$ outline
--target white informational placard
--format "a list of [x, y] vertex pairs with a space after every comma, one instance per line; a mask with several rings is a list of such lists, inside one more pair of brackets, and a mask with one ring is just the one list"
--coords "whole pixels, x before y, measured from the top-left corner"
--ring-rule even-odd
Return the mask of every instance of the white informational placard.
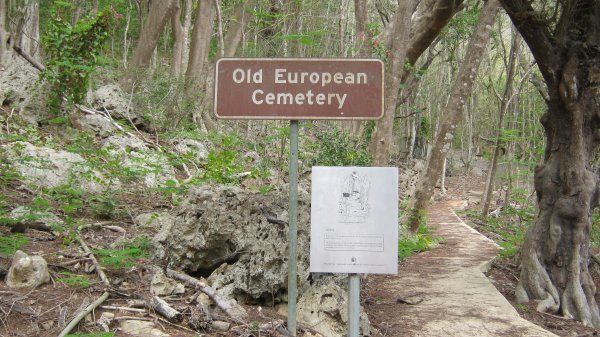
[[391, 167], [313, 167], [312, 172], [310, 268], [310, 272], [398, 274], [398, 169]]

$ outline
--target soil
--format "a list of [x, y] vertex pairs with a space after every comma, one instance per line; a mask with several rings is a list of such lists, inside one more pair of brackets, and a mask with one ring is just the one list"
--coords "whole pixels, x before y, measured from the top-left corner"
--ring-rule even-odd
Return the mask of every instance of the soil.
[[[30, 241], [22, 250], [45, 257], [50, 266], [52, 282], [33, 290], [12, 290], [0, 281], [0, 337], [14, 337], [57, 336], [79, 308], [98, 298], [105, 289], [95, 273], [90, 271], [91, 263], [85, 260], [67, 266], [67, 262], [85, 258], [85, 254], [78, 244], [71, 242], [72, 238], [66, 235], [56, 236], [29, 228], [24, 234]], [[227, 332], [211, 329], [201, 306], [191, 300], [199, 291], [188, 287], [184, 295], [167, 299], [171, 305], [182, 312], [184, 318], [176, 323], [170, 323], [151, 311], [144, 314], [106, 309], [98, 309], [72, 332], [99, 332], [103, 330], [95, 323], [103, 312], [108, 311], [115, 313], [117, 317], [133, 316], [154, 321], [157, 327], [172, 336], [193, 337], [200, 335], [211, 336], [283, 336], [276, 328], [286, 320], [271, 307], [245, 306], [250, 316], [245, 324], [233, 322], [217, 307], [210, 307], [209, 314], [213, 320], [228, 321], [233, 328]], [[498, 289], [524, 318], [560, 336], [600, 336], [600, 331], [585, 327], [575, 321], [536, 312], [534, 303], [523, 305], [516, 304], [512, 293], [518, 278], [518, 272], [514, 260], [497, 260], [488, 276]], [[369, 276], [363, 281], [362, 301], [377, 332], [372, 336], [402, 336], [405, 328], [399, 318], [402, 308], [396, 301], [398, 294], [379, 285], [386, 276]], [[117, 269], [106, 267], [105, 271], [111, 281], [110, 296], [103, 306], [126, 307], [131, 299], [148, 298], [152, 274], [150, 261], [140, 259], [134, 267]], [[106, 248], [108, 244], [125, 237], [131, 238], [144, 234], [152, 235], [148, 231], [136, 227], [129, 216], [124, 215], [109, 220], [110, 224], [122, 227], [127, 233], [114, 232], [105, 228], [92, 228], [85, 231], [83, 239], [91, 248]], [[464, 200], [475, 191], [482, 191], [483, 177], [448, 177], [446, 199]], [[0, 190], [9, 201], [22, 205], [30, 196], [29, 192], [9, 187]], [[138, 207], [148, 210], [164, 208], [161, 203], [148, 204], [149, 198], [132, 198], [128, 200], [130, 207]], [[73, 275], [87, 275], [90, 284], [86, 286], [65, 284], [65, 276]], [[10, 262], [8, 258], [0, 256], [0, 279], [3, 279]], [[8, 226], [0, 226], [0, 236], [10, 235]], [[408, 299], [418, 301], [419, 294], [409, 294]], [[400, 275], [406, 266], [400, 262]], [[120, 331], [117, 336], [130, 336]], [[372, 303], [378, 303], [374, 312]], [[113, 322], [111, 329], [119, 324]], [[272, 322], [276, 326], [266, 326]], [[447, 246], [443, 249], [453, 249]]]

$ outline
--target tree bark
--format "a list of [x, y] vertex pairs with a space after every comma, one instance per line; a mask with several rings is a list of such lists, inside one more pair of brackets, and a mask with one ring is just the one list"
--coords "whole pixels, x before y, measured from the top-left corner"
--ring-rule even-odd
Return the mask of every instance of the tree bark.
[[179, 0], [175, 0], [176, 7], [171, 16], [171, 26], [173, 38], [173, 50], [171, 66], [171, 75], [175, 77], [179, 77], [182, 71], [183, 60], [182, 60], [184, 48], [185, 40], [183, 29], [183, 26], [180, 19], [181, 13], [181, 5]]
[[515, 0], [501, 0], [504, 8], [530, 48], [548, 87], [548, 112], [540, 119], [547, 138], [543, 162], [535, 168], [534, 181], [538, 204], [538, 215], [527, 231], [521, 251], [521, 276], [515, 293], [519, 301], [538, 300], [537, 309], [575, 318], [588, 326], [600, 327], [600, 315], [595, 298], [596, 288], [589, 270], [591, 218], [600, 194], [598, 173], [593, 167], [600, 142], [598, 131], [600, 127], [600, 54], [592, 51], [600, 47], [600, 2], [593, 0], [558, 3], [560, 7], [558, 19], [548, 18], [534, 9], [529, 1]]
[[413, 199], [410, 206], [413, 211], [410, 221], [410, 230], [415, 234], [422, 219], [420, 215], [427, 205], [434, 192], [435, 185], [439, 179], [443, 164], [450, 147], [457, 124], [468, 98], [486, 47], [490, 37], [491, 31], [499, 6], [498, 0], [488, 0], [483, 7], [473, 34], [470, 40], [448, 102], [443, 112], [443, 116], [436, 134], [426, 169], [421, 176]]
[[225, 51], [224, 53], [226, 57], [231, 57], [235, 56], [237, 50], [242, 40], [245, 25], [250, 21], [251, 17], [250, 13], [244, 8], [248, 7], [252, 7], [255, 0], [250, 0], [246, 1], [240, 1], [236, 6], [234, 10], [234, 14], [233, 18], [229, 21], [229, 27], [225, 35], [224, 40], [224, 45]]
[[[209, 0], [199, 2], [192, 34], [192, 38], [189, 59], [186, 72], [186, 96], [190, 98], [207, 89], [203, 79], [205, 67], [208, 57], [212, 27], [214, 2]], [[212, 120], [210, 115], [203, 105], [200, 103], [192, 117], [195, 123], [201, 127], [203, 126], [209, 131], [216, 130], [216, 123]]]
[[377, 124], [377, 129], [373, 136], [375, 137], [374, 162], [374, 166], [387, 166], [392, 142], [393, 125], [398, 97], [398, 92], [401, 82], [401, 76], [404, 65], [410, 28], [410, 19], [414, 5], [414, 0], [400, 1], [393, 20], [395, 30], [392, 37], [390, 47], [391, 54], [389, 56], [385, 71], [385, 79], [384, 102], [385, 110], [384, 117]]
[[129, 73], [121, 83], [124, 90], [129, 90], [135, 78], [135, 72], [140, 69], [148, 67], [158, 41], [167, 21], [171, 17], [171, 13], [176, 10], [177, 0], [165, 0], [163, 1], [153, 1], [150, 7], [147, 19], [141, 31], [140, 37], [132, 58], [130, 65], [130, 69]]
[[7, 18], [7, 0], [0, 0], [0, 67], [6, 66], [6, 54], [8, 50], [8, 44], [9, 34], [7, 30], [6, 20]]
[[[463, 5], [463, 0], [450, 1], [446, 0], [429, 0], [420, 2], [418, 6], [410, 27], [410, 36], [407, 41], [408, 45], [406, 48], [404, 61], [414, 65], [419, 57], [425, 50], [432, 43], [455, 13], [461, 9]], [[377, 121], [369, 147], [370, 152], [374, 154], [376, 164], [381, 165], [387, 164], [393, 140], [393, 120], [395, 112], [395, 106], [400, 100], [398, 97], [401, 83], [405, 83], [411, 70], [402, 66], [399, 70], [400, 81], [389, 98], [391, 103], [393, 100], [394, 105], [393, 109], [386, 104], [386, 117], [384, 119]], [[393, 19], [378, 38], [376, 43], [383, 43], [384, 46], [390, 46], [389, 50], [393, 51], [392, 44], [399, 30], [396, 26], [397, 20]], [[409, 15], [413, 13], [414, 3], [410, 9]], [[386, 90], [392, 90], [386, 82]], [[388, 109], [392, 112], [388, 117]], [[390, 74], [386, 73], [386, 79]], [[388, 99], [387, 92], [386, 99]]]
[[191, 86], [200, 84], [203, 72], [203, 68], [207, 60], [210, 42], [213, 15], [212, 17], [214, 2], [207, 0], [199, 2], [192, 34], [191, 48], [186, 73], [186, 78]]

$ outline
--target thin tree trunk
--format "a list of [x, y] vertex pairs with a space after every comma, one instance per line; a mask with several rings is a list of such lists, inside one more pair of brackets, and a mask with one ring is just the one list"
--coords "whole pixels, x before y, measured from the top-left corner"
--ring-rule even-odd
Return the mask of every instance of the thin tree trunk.
[[130, 66], [130, 71], [121, 83], [123, 88], [128, 90], [134, 81], [135, 75], [135, 71], [148, 67], [152, 58], [160, 36], [163, 31], [167, 21], [171, 17], [171, 13], [176, 10], [177, 0], [167, 0], [163, 1], [153, 1], [150, 7], [149, 13], [140, 35], [140, 38], [134, 52]]
[[419, 225], [422, 220], [421, 215], [434, 193], [435, 184], [438, 180], [441, 169], [452, 141], [457, 122], [463, 111], [466, 101], [470, 94], [481, 60], [490, 37], [492, 26], [499, 8], [498, 0], [487, 0], [481, 12], [474, 33], [470, 40], [457, 77], [454, 83], [450, 98], [443, 112], [443, 117], [439, 124], [429, 158], [427, 167], [420, 178], [415, 194], [410, 206], [413, 210], [410, 221], [410, 229], [413, 233], [417, 231]]
[[182, 61], [185, 40], [183, 30], [183, 26], [180, 19], [181, 15], [181, 5], [179, 0], [175, 0], [176, 6], [171, 17], [171, 23], [173, 38], [173, 47], [171, 67], [171, 75], [175, 77], [179, 77], [182, 71]]
[[489, 211], [490, 202], [499, 159], [501, 150], [504, 143], [501, 136], [503, 132], [504, 118], [512, 100], [513, 94], [513, 85], [516, 66], [516, 58], [519, 52], [519, 47], [521, 42], [520, 35], [516, 32], [513, 33], [511, 48], [509, 54], [508, 67], [506, 73], [506, 83], [500, 106], [500, 111], [493, 156], [488, 168], [485, 191], [483, 195], [482, 206], [482, 214], [483, 219], [487, 218]]
[[221, 12], [221, 7], [219, 1], [221, 0], [214, 0], [214, 4], [216, 12], [219, 42], [219, 57], [223, 57], [225, 53], [224, 45], [223, 26], [223, 20]]
[[225, 47], [224, 56], [227, 57], [231, 57], [235, 56], [237, 50], [241, 43], [244, 31], [245, 25], [247, 25], [251, 18], [251, 16], [249, 12], [245, 10], [245, 6], [252, 7], [254, 4], [255, 0], [250, 0], [246, 1], [241, 1], [235, 6], [233, 18], [229, 21], [229, 27], [224, 38], [224, 49]]
[[400, 1], [393, 20], [395, 30], [392, 37], [390, 47], [391, 54], [386, 65], [384, 101], [385, 111], [384, 117], [378, 122], [376, 131], [373, 136], [375, 137], [374, 148], [374, 165], [379, 166], [387, 166], [391, 147], [393, 141], [392, 137], [396, 106], [401, 80], [401, 76], [404, 65], [410, 28], [410, 19], [414, 5], [414, 0]]
[[[410, 27], [410, 35], [406, 52], [404, 61], [414, 65], [419, 57], [432, 43], [455, 13], [463, 7], [463, 0], [450, 1], [444, 0], [427, 0], [420, 2], [414, 15]], [[390, 123], [390, 118], [393, 122], [393, 116], [388, 116], [383, 119], [378, 121], [369, 145], [369, 149], [376, 159], [377, 163], [387, 163], [387, 159], [390, 155], [393, 127]], [[392, 39], [396, 38], [397, 33], [396, 20], [392, 20], [386, 27], [382, 33], [378, 38], [379, 43], [383, 43], [384, 46], [391, 46]], [[399, 70], [400, 81], [397, 88], [400, 88], [400, 84], [405, 82], [411, 72], [408, 68], [402, 66]], [[392, 93], [393, 100], [395, 104], [402, 101], [398, 97], [398, 93]], [[408, 15], [413, 14], [414, 3], [409, 10]], [[395, 107], [391, 111], [395, 112]], [[386, 82], [386, 91], [388, 87]]]
[[202, 82], [201, 80], [203, 73], [204, 66], [207, 60], [211, 33], [213, 8], [214, 2], [207, 0], [199, 2], [192, 34], [192, 37], [189, 60], [187, 65], [186, 78], [190, 86], [198, 85]]
[[[202, 87], [205, 82], [203, 79], [205, 67], [208, 57], [208, 53], [212, 28], [214, 2], [209, 0], [199, 2], [193, 30], [189, 59], [186, 72], [186, 80], [187, 84], [186, 91], [186, 96], [191, 98], [198, 93], [203, 91], [207, 87]], [[195, 123], [200, 126], [204, 126], [209, 132], [217, 129], [216, 123], [212, 120], [210, 115], [201, 103], [194, 112], [192, 117]]]
[[22, 49], [35, 59], [39, 61], [40, 60], [38, 51], [39, 49], [40, 32], [39, 29], [39, 4], [36, 2], [32, 2], [27, 6], [26, 13], [26, 23], [24, 29], [24, 36], [22, 42]]
[[192, 0], [184, 0], [184, 10], [183, 31], [184, 43], [183, 41], [182, 60], [182, 65], [187, 65], [189, 60], [190, 46], [190, 39], [189, 34], [192, 23], [192, 17], [193, 7]]
[[[355, 24], [356, 52], [359, 58], [366, 58], [370, 56], [370, 46], [369, 44], [372, 39], [370, 32], [366, 29], [368, 20], [367, 0], [354, 0], [355, 18]], [[363, 122], [359, 121], [349, 121], [351, 134], [356, 135], [360, 135]]]
[[6, 66], [6, 56], [8, 48], [7, 49], [9, 34], [7, 28], [6, 22], [7, 16], [7, 8], [8, 10], [7, 1], [9, 0], [0, 0], [0, 67]]

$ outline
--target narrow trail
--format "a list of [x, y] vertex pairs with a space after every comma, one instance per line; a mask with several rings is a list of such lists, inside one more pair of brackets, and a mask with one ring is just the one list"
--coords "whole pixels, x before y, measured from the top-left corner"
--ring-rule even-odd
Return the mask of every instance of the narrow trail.
[[[484, 274], [500, 248], [492, 241], [465, 224], [456, 214], [453, 209], [460, 208], [465, 201], [440, 201], [427, 208], [428, 224], [434, 235], [443, 236], [443, 242], [430, 250], [407, 258], [402, 264], [398, 276], [373, 276], [366, 286], [366, 293], [372, 298], [384, 299], [367, 301], [367, 310], [383, 336], [494, 336], [522, 337], [527, 336], [557, 336], [520, 317], [514, 308], [496, 289]], [[397, 297], [419, 304], [409, 304], [398, 302]]]

